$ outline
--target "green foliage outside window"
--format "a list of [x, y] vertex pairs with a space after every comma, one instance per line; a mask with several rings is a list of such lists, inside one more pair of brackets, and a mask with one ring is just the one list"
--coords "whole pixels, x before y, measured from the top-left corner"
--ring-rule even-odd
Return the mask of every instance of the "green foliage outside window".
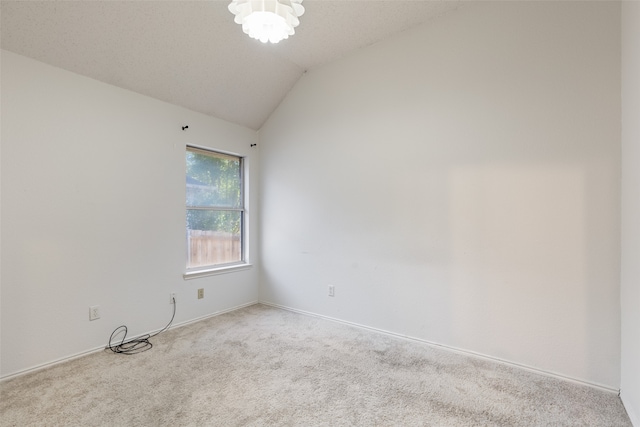
[[[203, 152], [186, 150], [187, 186], [186, 200], [187, 208], [187, 227], [191, 230], [204, 230], [225, 232], [235, 234], [240, 234], [242, 217], [241, 212], [236, 209], [242, 209], [242, 181], [241, 158], [212, 152], [204, 154]], [[190, 207], [207, 208], [215, 209], [189, 209]]]

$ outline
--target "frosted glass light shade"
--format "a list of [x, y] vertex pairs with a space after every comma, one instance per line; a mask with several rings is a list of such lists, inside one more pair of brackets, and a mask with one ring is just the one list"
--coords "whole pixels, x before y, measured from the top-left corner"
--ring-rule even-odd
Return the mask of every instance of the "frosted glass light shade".
[[300, 23], [298, 18], [303, 14], [305, 9], [301, 4], [303, 0], [232, 0], [228, 7], [229, 11], [235, 15], [234, 22], [242, 25], [243, 31], [251, 37], [265, 43], [268, 41], [272, 43], [277, 43], [281, 40], [287, 38], [295, 33], [295, 29]]

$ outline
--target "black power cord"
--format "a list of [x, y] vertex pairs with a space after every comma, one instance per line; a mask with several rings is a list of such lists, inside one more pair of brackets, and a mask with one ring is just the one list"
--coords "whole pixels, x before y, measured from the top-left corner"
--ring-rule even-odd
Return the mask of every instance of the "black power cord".
[[[176, 301], [173, 297], [173, 314], [169, 323], [162, 329], [154, 334], [145, 334], [139, 337], [128, 340], [130, 341], [125, 341], [128, 329], [125, 325], [120, 326], [113, 331], [109, 339], [108, 345], [104, 350], [108, 349], [115, 353], [129, 355], [140, 353], [151, 349], [153, 346], [149, 339], [158, 335], [168, 329], [171, 325], [175, 317], [176, 309]], [[118, 335], [120, 333], [124, 334], [121, 343], [113, 346], [113, 337]]]

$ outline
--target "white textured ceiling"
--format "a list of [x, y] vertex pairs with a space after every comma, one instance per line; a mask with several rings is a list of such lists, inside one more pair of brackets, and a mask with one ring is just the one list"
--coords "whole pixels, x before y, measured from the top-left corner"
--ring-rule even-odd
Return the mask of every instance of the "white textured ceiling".
[[29, 0], [9, 1], [1, 0], [1, 42], [2, 48], [85, 76], [255, 129], [259, 128], [305, 71], [336, 59], [356, 49], [369, 45], [455, 9], [458, 2], [451, 0], [376, 1], [366, 0], [304, 0], [305, 11], [295, 35], [275, 45], [261, 43], [246, 36], [227, 9], [228, 1], [216, 0], [180, 1], [33, 1]]

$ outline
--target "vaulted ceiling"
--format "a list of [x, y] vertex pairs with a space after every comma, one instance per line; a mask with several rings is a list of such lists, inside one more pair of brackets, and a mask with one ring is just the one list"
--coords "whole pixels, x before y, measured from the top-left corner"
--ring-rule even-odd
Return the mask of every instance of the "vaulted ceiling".
[[246, 36], [227, 8], [228, 0], [95, 1], [91, 0], [63, 1], [7, 1], [0, 2], [2, 48], [79, 74], [251, 128], [258, 130], [305, 71], [321, 66], [359, 48], [369, 45], [456, 9], [459, 2], [450, 0], [377, 1], [363, 0], [303, 0], [306, 11], [294, 36], [275, 45], [261, 43]]

